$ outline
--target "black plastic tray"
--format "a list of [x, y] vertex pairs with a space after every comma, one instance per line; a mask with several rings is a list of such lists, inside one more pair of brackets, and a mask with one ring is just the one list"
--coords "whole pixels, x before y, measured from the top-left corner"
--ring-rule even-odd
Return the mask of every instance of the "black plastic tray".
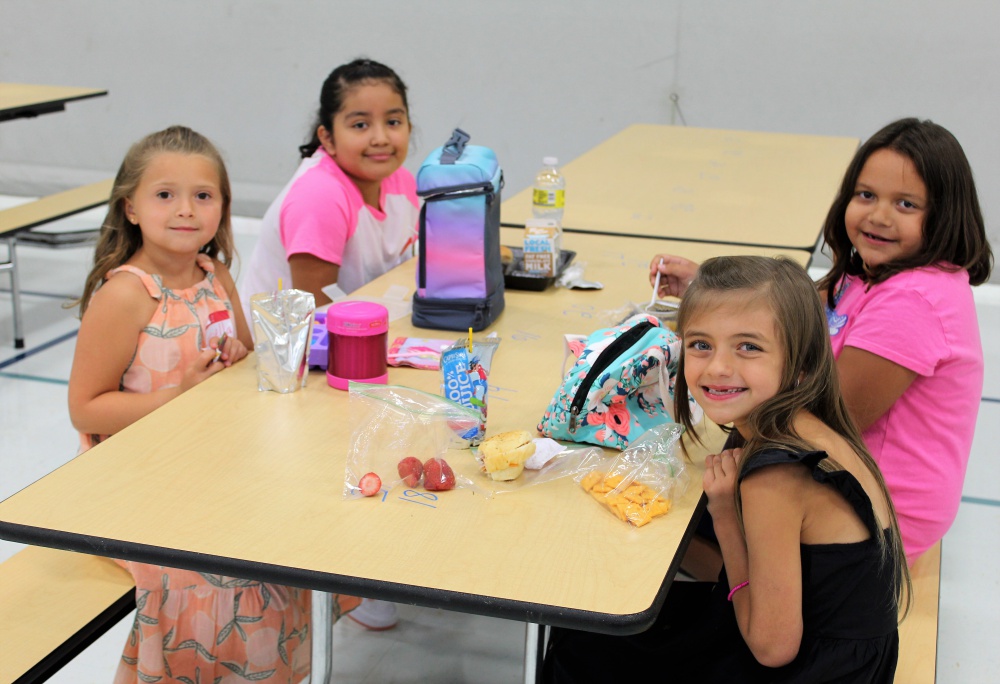
[[523, 271], [523, 249], [519, 247], [508, 246], [513, 256], [512, 262], [504, 267], [504, 280], [506, 289], [519, 290], [543, 291], [552, 285], [576, 256], [576, 252], [571, 250], [561, 250], [558, 268], [555, 276], [549, 276]]

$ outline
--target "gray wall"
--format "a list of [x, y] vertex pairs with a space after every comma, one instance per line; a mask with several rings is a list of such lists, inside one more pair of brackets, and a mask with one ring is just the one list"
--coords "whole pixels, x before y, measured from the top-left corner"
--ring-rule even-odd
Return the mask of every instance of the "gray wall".
[[498, 152], [512, 193], [528, 185], [543, 154], [570, 160], [633, 122], [684, 123], [691, 126], [866, 137], [890, 120], [908, 115], [931, 118], [952, 130], [963, 144], [975, 170], [992, 240], [997, 243], [1000, 206], [1000, 138], [994, 128], [1000, 91], [1000, 41], [995, 40], [1000, 8], [996, 3], [919, 0], [811, 2], [796, 0], [509, 0], [505, 2], [458, 1], [176, 0], [155, 3], [142, 0], [0, 0], [0, 80], [108, 88], [109, 97], [68, 105], [67, 112], [0, 124], [0, 194], [39, 194], [112, 175], [129, 143], [148, 132], [173, 123], [186, 123], [211, 137], [226, 155], [240, 212], [259, 216], [297, 164], [297, 149], [311, 125], [320, 85], [333, 66], [363, 54], [395, 67], [409, 86], [415, 131], [407, 166], [412, 169], [458, 125]]

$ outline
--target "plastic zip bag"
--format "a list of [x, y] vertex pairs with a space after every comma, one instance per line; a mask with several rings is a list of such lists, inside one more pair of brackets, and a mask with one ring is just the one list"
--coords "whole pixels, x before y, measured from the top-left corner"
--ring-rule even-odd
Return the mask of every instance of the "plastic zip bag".
[[683, 462], [676, 454], [676, 446], [684, 431], [683, 426], [675, 423], [666, 423], [652, 427], [635, 440], [609, 465], [606, 457], [588, 458], [583, 461], [574, 480], [595, 499], [625, 523], [639, 527], [668, 512], [674, 499], [683, 495], [689, 485], [690, 479]]
[[476, 451], [476, 460], [479, 465], [481, 485], [486, 491], [488, 498], [492, 495], [519, 491], [525, 488], [563, 478], [577, 475], [583, 462], [593, 463], [601, 460], [606, 462], [611, 459], [603, 455], [603, 451], [598, 447], [567, 447], [549, 438], [539, 437], [533, 440], [536, 446], [536, 454], [526, 460], [524, 472], [514, 480], [504, 481], [496, 481], [489, 477], [482, 462], [482, 457]]
[[[443, 397], [403, 386], [370, 384], [351, 382], [349, 386], [349, 409], [352, 423], [356, 426], [349, 442], [343, 494], [345, 498], [361, 498], [360, 480], [370, 472], [379, 476], [383, 489], [391, 489], [405, 481], [399, 473], [399, 464], [404, 458], [415, 457], [422, 465], [433, 459], [457, 462], [461, 458], [468, 461], [468, 453], [455, 451], [449, 456], [448, 449], [468, 449], [468, 442], [460, 437], [478, 427], [480, 416], [477, 410], [462, 406]], [[455, 487], [476, 487], [471, 480], [452, 468]]]

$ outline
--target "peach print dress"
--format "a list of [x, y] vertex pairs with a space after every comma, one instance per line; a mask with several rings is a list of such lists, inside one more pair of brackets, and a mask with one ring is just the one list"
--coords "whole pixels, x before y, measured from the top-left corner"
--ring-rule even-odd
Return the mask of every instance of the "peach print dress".
[[[256, 581], [127, 561], [116, 561], [131, 572], [136, 584], [137, 613], [114, 680], [115, 684], [182, 682], [186, 684], [225, 684], [250, 681], [272, 684], [298, 684], [310, 673], [310, 591]], [[160, 304], [139, 337], [133, 361], [122, 377], [121, 390], [127, 392], [149, 392], [179, 384], [183, 370], [208, 345], [208, 319], [217, 320], [219, 311], [229, 312], [230, 334], [236, 334], [229, 297], [215, 277], [212, 259], [200, 254], [197, 260], [206, 277], [191, 288], [176, 291], [164, 287], [161, 278], [128, 265], [109, 271], [107, 278], [122, 272], [139, 277], [150, 296]], [[355, 607], [360, 599], [344, 597], [334, 603], [335, 617]], [[84, 450], [107, 436], [80, 435]], [[162, 505], [151, 514], [163, 515]]]

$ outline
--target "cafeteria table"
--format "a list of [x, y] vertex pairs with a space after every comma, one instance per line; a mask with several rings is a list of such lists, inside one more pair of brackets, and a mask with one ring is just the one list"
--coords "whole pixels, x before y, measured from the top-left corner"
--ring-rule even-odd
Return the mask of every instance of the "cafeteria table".
[[0, 122], [18, 118], [32, 118], [44, 114], [63, 111], [68, 102], [107, 95], [107, 90], [87, 88], [0, 82]]
[[[566, 180], [564, 230], [605, 234], [813, 250], [817, 243], [822, 225], [846, 169], [859, 143], [857, 138], [709, 129], [651, 124], [634, 124], [561, 167]], [[500, 216], [505, 225], [522, 226], [531, 215], [531, 187], [504, 200]]]
[[[721, 446], [723, 434], [716, 426], [704, 426], [705, 446], [692, 445], [691, 484], [667, 515], [638, 530], [627, 526], [594, 502], [569, 478], [494, 496], [471, 455], [462, 451], [447, 454], [455, 471], [479, 485], [436, 494], [398, 487], [371, 499], [347, 500], [342, 496], [348, 441], [357, 418], [347, 393], [328, 386], [322, 373], [312, 372], [304, 389], [288, 394], [258, 391], [253, 356], [219, 373], [31, 485], [0, 503], [0, 539], [311, 588], [535, 623], [621, 634], [640, 632], [653, 622], [701, 512], [700, 455]], [[647, 271], [654, 250], [670, 251], [698, 261], [717, 254], [782, 254], [806, 265], [808, 252], [579, 234], [566, 235], [564, 249], [574, 251], [587, 279], [603, 282], [601, 290], [506, 291], [506, 310], [489, 330], [502, 338], [491, 372], [488, 433], [535, 427], [562, 376], [563, 333], [586, 333], [603, 326], [650, 293]], [[415, 259], [359, 289], [357, 296], [379, 299], [391, 286], [414, 287]], [[441, 383], [438, 372], [390, 367], [389, 382], [436, 393]], [[406, 316], [391, 323], [389, 339], [399, 336], [462, 338], [462, 333], [417, 329]], [[522, 231], [504, 228], [503, 242], [516, 245]]]

